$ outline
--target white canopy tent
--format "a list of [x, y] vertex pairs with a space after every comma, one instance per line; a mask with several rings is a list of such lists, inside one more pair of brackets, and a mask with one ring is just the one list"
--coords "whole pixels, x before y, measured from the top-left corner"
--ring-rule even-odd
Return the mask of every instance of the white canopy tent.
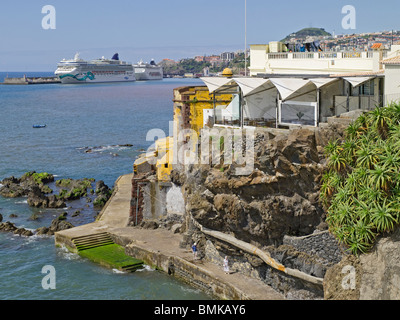
[[297, 78], [271, 78], [270, 80], [275, 86], [279, 92], [283, 101], [288, 100], [289, 100], [293, 97], [298, 94], [300, 90], [308, 86], [313, 85], [313, 83], [309, 80], [305, 80]]
[[[271, 78], [267, 79], [261, 78], [230, 78], [210, 77], [201, 79], [207, 86], [210, 92], [215, 94], [232, 92], [232, 89], [239, 87], [243, 97], [246, 102], [243, 109], [241, 108], [242, 102], [239, 98], [239, 107], [241, 119], [247, 118], [261, 120], [281, 119], [283, 111], [287, 110], [288, 118], [292, 117], [291, 110], [296, 110], [296, 115], [305, 114], [299, 119], [305, 119], [308, 115], [309, 121], [318, 125], [319, 119], [319, 89], [341, 79], [339, 78], [312, 78], [308, 79], [296, 78]], [[354, 86], [362, 84], [371, 79], [371, 77], [365, 78], [356, 77], [354, 78], [344, 78]], [[232, 110], [225, 110], [228, 112], [233, 113]], [[280, 97], [276, 98], [279, 92]]]
[[359, 86], [377, 77], [375, 77], [375, 76], [373, 77], [344, 77], [343, 79], [350, 83], [354, 88]]
[[238, 84], [242, 91], [244, 97], [251, 95], [257, 94], [271, 89], [275, 88], [274, 84], [268, 79], [256, 78], [235, 78], [234, 81]]
[[323, 87], [339, 80], [339, 78], [314, 78], [312, 79], [308, 79], [317, 87], [315, 88], [319, 89]]
[[202, 77], [204, 78], [200, 78], [206, 85], [208, 88], [210, 93], [216, 93], [230, 89], [234, 87], [237, 87], [237, 83], [231, 78], [211, 77]]

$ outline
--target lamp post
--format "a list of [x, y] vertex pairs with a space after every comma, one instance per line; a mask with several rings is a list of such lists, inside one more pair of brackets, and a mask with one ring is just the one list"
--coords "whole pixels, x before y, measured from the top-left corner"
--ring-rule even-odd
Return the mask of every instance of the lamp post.
[[244, 54], [245, 62], [245, 76], [247, 76], [247, 0], [245, 0], [245, 50]]

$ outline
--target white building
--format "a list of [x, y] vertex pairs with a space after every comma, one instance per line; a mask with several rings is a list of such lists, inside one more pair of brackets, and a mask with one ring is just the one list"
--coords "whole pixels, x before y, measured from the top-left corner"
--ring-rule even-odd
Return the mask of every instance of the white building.
[[285, 50], [286, 46], [279, 42], [271, 42], [268, 44], [250, 45], [250, 76], [256, 76], [262, 74], [325, 74], [329, 75], [349, 73], [372, 72], [378, 72], [383, 69], [382, 62], [383, 59], [390, 58], [399, 54], [400, 45], [393, 45], [391, 51], [389, 51], [378, 48], [372, 51], [322, 52], [289, 52]]
[[295, 125], [317, 126], [322, 122], [327, 122], [329, 117], [337, 116], [350, 111], [361, 110], [371, 110], [377, 107], [381, 107], [390, 102], [400, 100], [400, 45], [393, 45], [390, 51], [384, 50], [377, 45], [375, 51], [329, 52], [285, 52], [283, 44], [278, 42], [274, 42], [267, 45], [252, 45], [250, 51], [251, 64], [250, 69], [251, 77], [225, 78], [201, 78], [214, 96], [225, 93], [232, 93], [235, 97], [228, 107], [215, 105], [213, 113], [215, 124], [232, 126], [289, 127]]

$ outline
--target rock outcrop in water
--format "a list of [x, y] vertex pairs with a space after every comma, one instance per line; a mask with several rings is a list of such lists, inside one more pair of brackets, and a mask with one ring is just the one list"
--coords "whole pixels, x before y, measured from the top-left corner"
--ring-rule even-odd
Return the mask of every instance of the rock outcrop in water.
[[[20, 178], [10, 177], [1, 181], [0, 196], [11, 198], [27, 197], [27, 201], [29, 206], [37, 208], [62, 208], [66, 207], [66, 202], [71, 201], [78, 200], [84, 197], [87, 197], [89, 193], [94, 193], [92, 185], [95, 179], [63, 179], [55, 181], [53, 174], [44, 173], [28, 172]], [[109, 199], [113, 191], [102, 181], [96, 183], [96, 192], [97, 197], [93, 204], [98, 208], [102, 208]], [[57, 195], [47, 184], [55, 182], [55, 186], [60, 189]]]
[[[102, 181], [97, 182], [94, 190], [94, 179], [63, 179], [55, 181], [54, 176], [47, 173], [37, 173], [33, 171], [25, 173], [21, 178], [11, 177], [1, 180], [0, 195], [7, 198], [13, 198], [26, 197], [29, 206], [35, 208], [53, 209], [64, 208], [68, 205], [66, 203], [86, 198], [87, 207], [93, 201], [93, 207], [96, 211], [102, 208], [111, 196], [113, 191]], [[50, 226], [46, 226], [39, 228], [33, 232], [23, 228], [19, 228], [13, 223], [8, 221], [1, 224], [2, 217], [0, 214], [0, 231], [9, 232], [23, 236], [42, 235], [54, 235], [55, 232], [75, 227], [71, 223], [67, 221], [67, 212], [52, 221]], [[79, 216], [80, 210], [76, 210], [71, 217]], [[48, 185], [55, 186], [53, 191]]]
[[49, 183], [54, 182], [54, 176], [48, 173], [38, 173], [34, 172], [27, 172], [21, 178], [9, 177], [0, 182], [3, 186], [0, 189], [0, 195], [7, 198], [17, 198], [26, 196], [28, 203], [31, 207], [42, 208], [62, 208], [66, 205], [64, 201], [55, 195], [48, 195], [54, 192], [48, 185]]

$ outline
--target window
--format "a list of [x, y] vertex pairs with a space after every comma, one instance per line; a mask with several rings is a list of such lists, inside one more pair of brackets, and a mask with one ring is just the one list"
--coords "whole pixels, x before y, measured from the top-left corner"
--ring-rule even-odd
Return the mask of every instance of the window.
[[367, 95], [369, 96], [374, 95], [374, 80], [372, 80], [360, 86], [360, 90], [359, 94], [362, 95]]
[[375, 82], [374, 79], [363, 84], [358, 87], [353, 89], [353, 95], [356, 96], [373, 96], [374, 94], [374, 86]]

